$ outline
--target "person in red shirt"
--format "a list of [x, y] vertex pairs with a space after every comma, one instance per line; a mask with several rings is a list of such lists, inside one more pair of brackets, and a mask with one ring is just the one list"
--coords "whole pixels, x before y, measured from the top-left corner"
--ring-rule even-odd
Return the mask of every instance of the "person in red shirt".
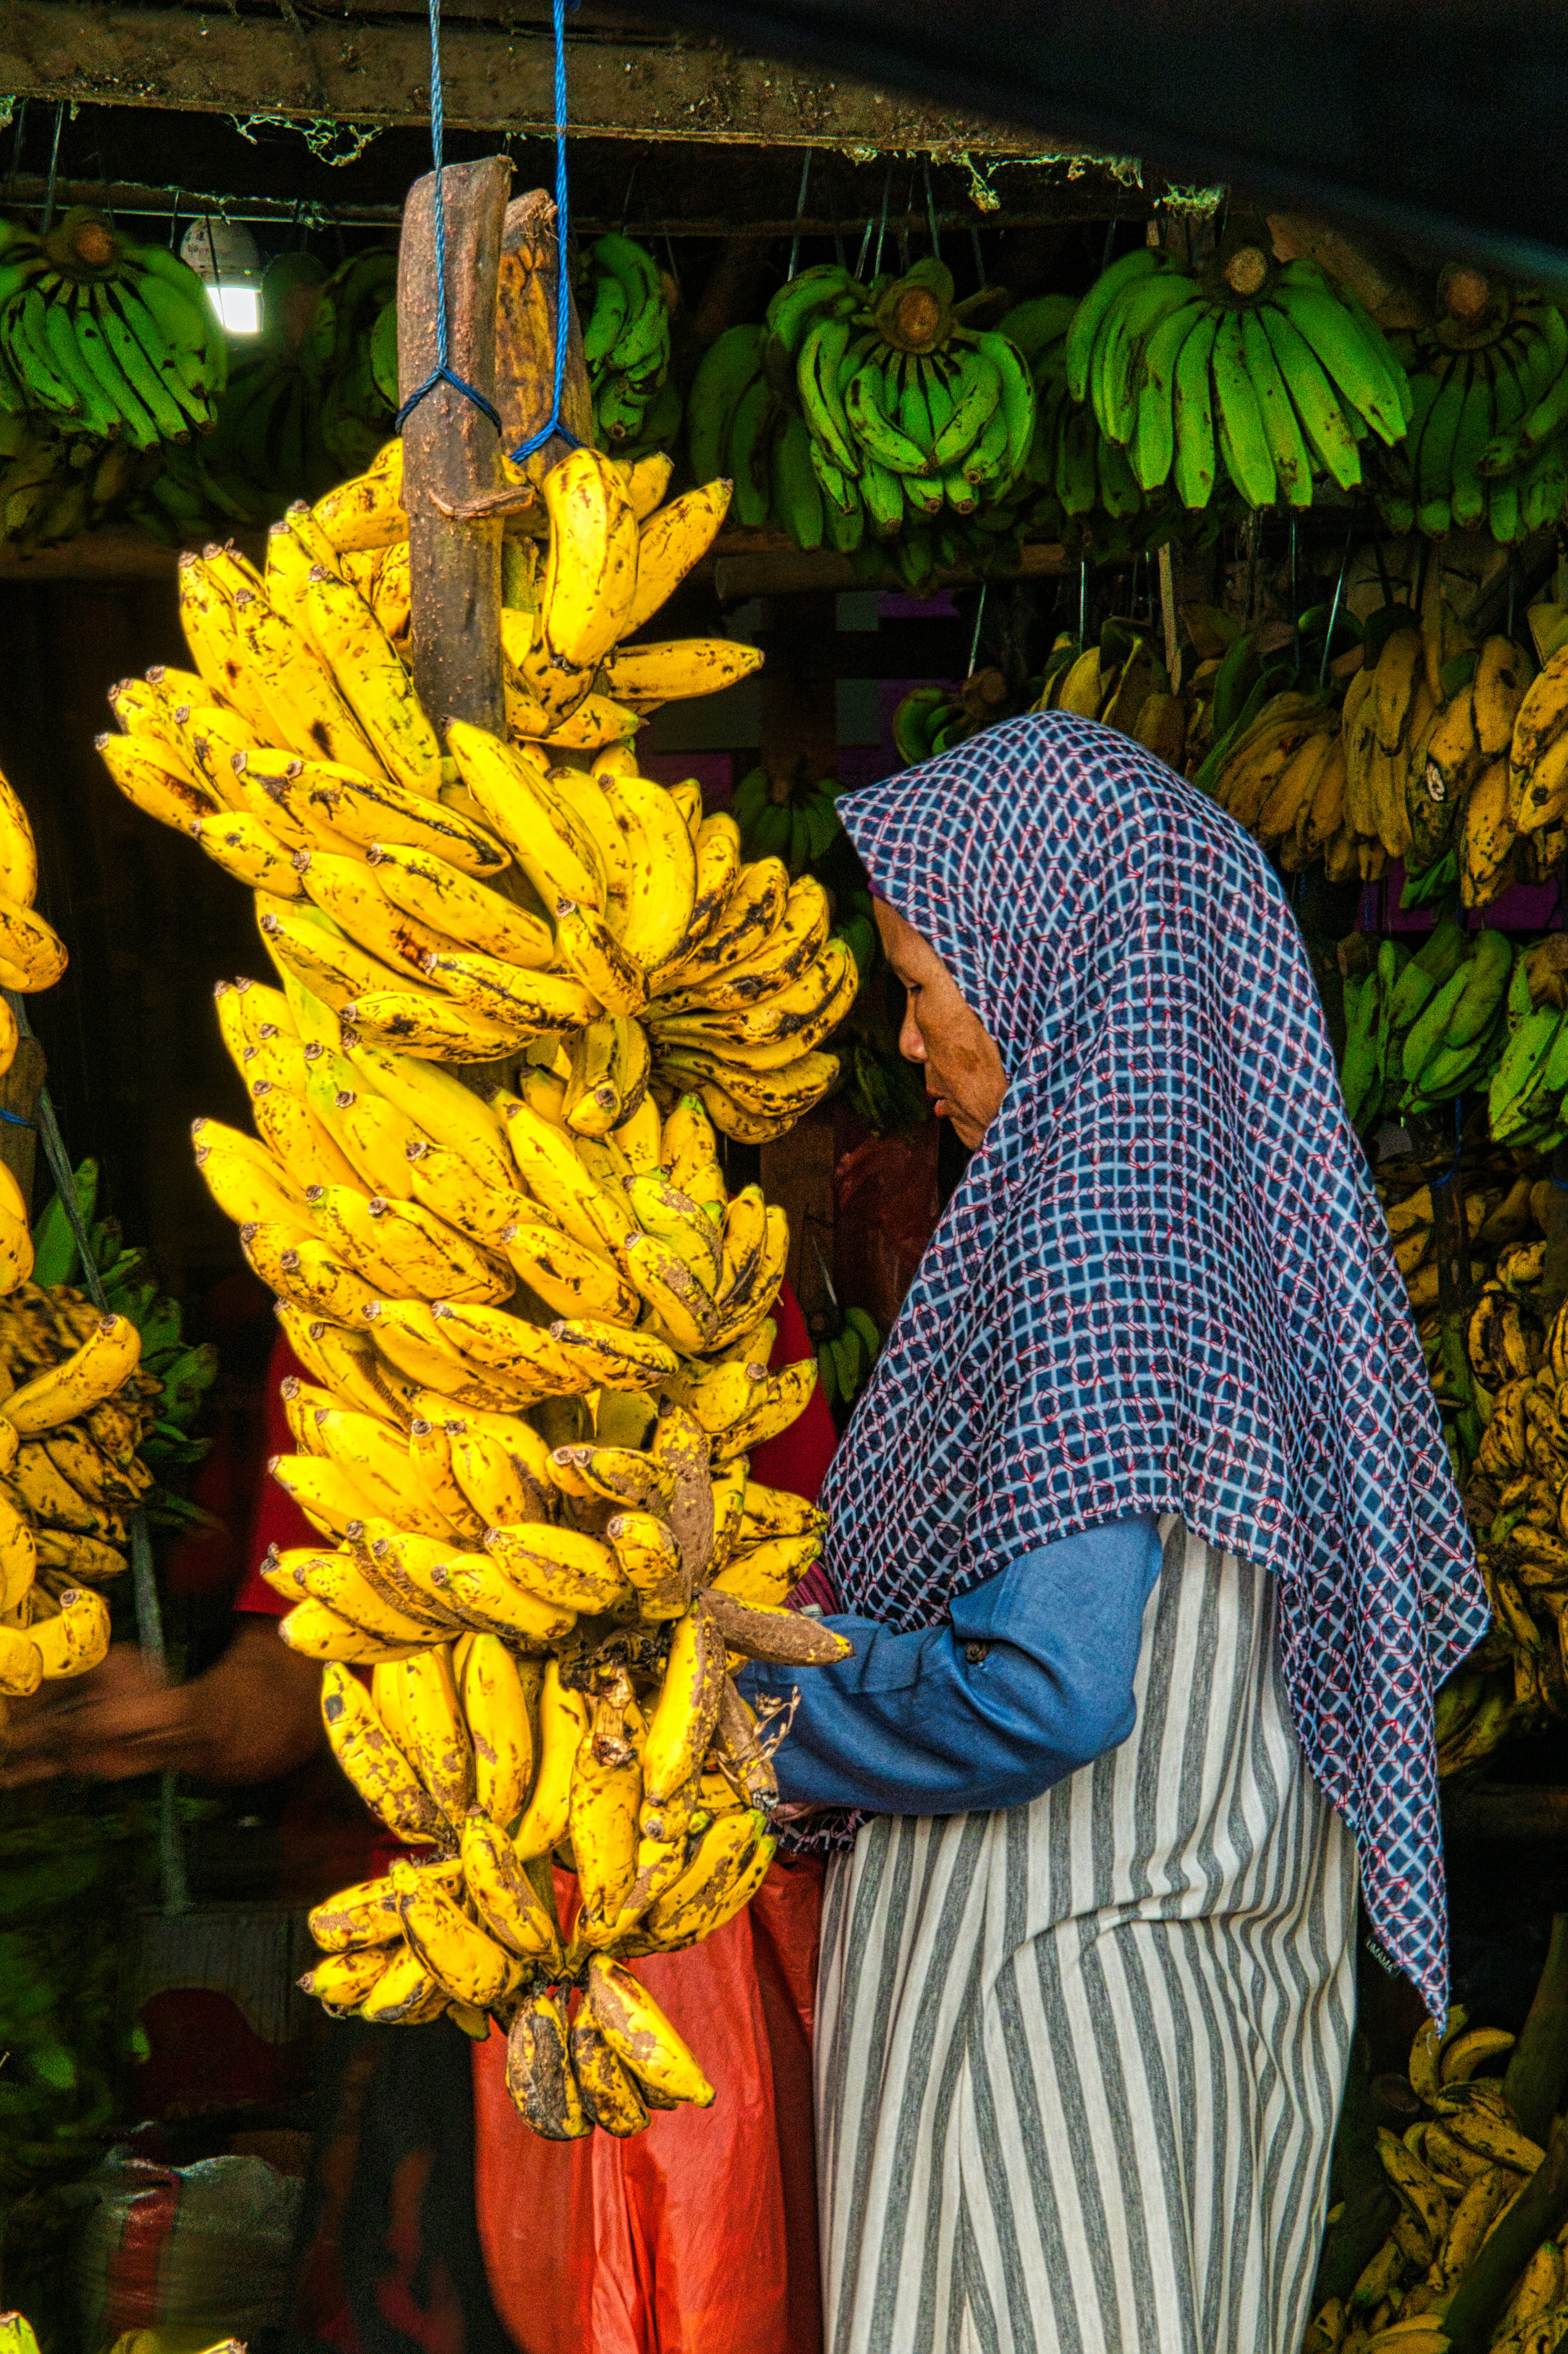
[[[574, 2146], [545, 2142], [522, 2122], [504, 2087], [504, 2038], [471, 2047], [446, 2020], [422, 2030], [352, 2027], [355, 2046], [376, 2056], [359, 2067], [335, 2028], [328, 2038], [323, 2122], [307, 2211], [315, 2229], [302, 2261], [299, 2322], [348, 2354], [506, 2354], [507, 2344], [533, 2354], [815, 2354], [821, 2345], [810, 2052], [822, 1873], [818, 1859], [777, 1863], [747, 1909], [695, 1949], [632, 1965], [700, 2057], [719, 2094], [713, 2110], [654, 2112], [646, 2132], [626, 2143], [599, 2133]], [[132, 1645], [115, 1646], [101, 1669], [17, 1712], [4, 1780], [70, 1771], [113, 1780], [167, 1769], [222, 1786], [270, 1780], [308, 1761], [323, 1744], [319, 1666], [288, 1650], [275, 1630], [287, 1605], [260, 1575], [266, 1551], [320, 1542], [281, 1488], [261, 1483], [230, 1644], [215, 1665], [183, 1687], [160, 1684]], [[832, 1416], [819, 1390], [797, 1423], [752, 1456], [753, 1476], [815, 1500], [835, 1443]], [[300, 1368], [281, 1339], [268, 1368], [264, 1455], [291, 1452], [280, 1385]], [[811, 1354], [804, 1317], [787, 1287], [779, 1299], [773, 1371]]]

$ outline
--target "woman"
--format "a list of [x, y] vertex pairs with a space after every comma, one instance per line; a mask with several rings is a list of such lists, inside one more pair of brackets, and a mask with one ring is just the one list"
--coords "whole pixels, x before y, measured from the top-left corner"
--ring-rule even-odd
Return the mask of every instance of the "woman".
[[[819, 2165], [829, 2354], [1004, 2348], [1128, 2354], [1294, 2354], [1305, 2319], [1351, 2027], [1356, 1861], [1372, 1928], [1436, 2010], [1446, 1999], [1446, 1946], [1431, 1690], [1483, 1633], [1488, 1617], [1400, 1279], [1340, 1094], [1306, 956], [1264, 856], [1227, 816], [1118, 734], [1056, 714], [1012, 723], [842, 805], [911, 1006], [903, 1045], [973, 1154], [831, 1474], [829, 1562], [856, 1657], [804, 1676], [779, 1779], [792, 1807], [853, 1809], [805, 1826], [807, 1844], [835, 1849], [824, 1915], [817, 2054]], [[778, 1671], [749, 1670], [754, 1699], [789, 1691]]]

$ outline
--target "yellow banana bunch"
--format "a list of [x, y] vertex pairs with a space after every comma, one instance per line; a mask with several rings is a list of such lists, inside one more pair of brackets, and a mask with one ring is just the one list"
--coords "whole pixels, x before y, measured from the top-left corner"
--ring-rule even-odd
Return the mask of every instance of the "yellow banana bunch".
[[[1527, 2225], [1529, 2186], [1545, 2154], [1518, 2126], [1510, 2101], [1534, 2094], [1528, 2081], [1514, 2092], [1514, 2071], [1499, 2074], [1515, 2044], [1511, 2034], [1469, 2027], [1465, 2010], [1457, 2008], [1420, 2030], [1411, 2050], [1403, 2115], [1414, 2117], [1401, 2136], [1385, 2126], [1375, 2135], [1385, 2188], [1363, 2184], [1330, 2218], [1321, 2274], [1345, 2281], [1344, 2246], [1367, 2247], [1368, 2204], [1394, 2193], [1398, 2210], [1387, 2235], [1364, 2263], [1351, 2289], [1327, 2299], [1304, 2334], [1304, 2354], [1327, 2354], [1358, 2346], [1389, 2354], [1446, 2354], [1451, 2314], [1456, 2341], [1487, 2343], [1502, 2354], [1555, 2348], [1568, 2324], [1568, 2270], [1560, 2241], [1542, 2234], [1547, 2217]], [[1557, 1999], [1547, 1977], [1535, 2001]]]
[[[742, 858], [733, 820], [702, 817], [700, 790], [641, 776], [630, 741], [645, 716], [673, 697], [719, 690], [757, 667], [755, 650], [717, 641], [642, 642], [638, 633], [716, 535], [729, 494], [716, 484], [659, 506], [669, 472], [578, 450], [546, 472], [503, 551], [505, 730], [493, 734], [420, 710], [406, 656], [413, 617], [397, 444], [360, 478], [283, 518], [260, 573], [230, 547], [182, 560], [180, 602], [192, 667], [122, 684], [102, 754], [118, 788], [249, 885], [276, 981], [220, 990], [218, 1024], [247, 1095], [249, 1123], [196, 1122], [196, 1165], [278, 1305], [300, 1371], [283, 1384], [291, 1449], [269, 1467], [316, 1534], [266, 1564], [290, 1647], [321, 1662], [328, 1740], [366, 1804], [422, 1859], [319, 1908], [313, 1991], [331, 2011], [507, 2028], [513, 2094], [542, 2133], [637, 2132], [652, 2106], [712, 2097], [700, 2070], [616, 1956], [682, 1948], [732, 1918], [768, 1870], [774, 1727], [751, 1717], [729, 1672], [745, 1657], [825, 1662], [845, 1647], [784, 1604], [821, 1543], [820, 1518], [749, 1480], [750, 1455], [805, 1406], [815, 1365], [769, 1371], [789, 1226], [756, 1188], [726, 1185], [719, 1139], [780, 1135], [837, 1077], [827, 1043], [860, 979], [819, 885]], [[0, 1664], [20, 1685], [92, 1638], [92, 1586], [79, 1548], [111, 1545], [133, 1474], [92, 1424], [128, 1390], [110, 1334], [85, 1330], [14, 1381], [14, 1529], [0, 1516], [0, 1578], [30, 1620]], [[0, 839], [0, 963], [38, 945], [11, 908]], [[576, 1871], [577, 1913], [557, 1914], [553, 1872]]]

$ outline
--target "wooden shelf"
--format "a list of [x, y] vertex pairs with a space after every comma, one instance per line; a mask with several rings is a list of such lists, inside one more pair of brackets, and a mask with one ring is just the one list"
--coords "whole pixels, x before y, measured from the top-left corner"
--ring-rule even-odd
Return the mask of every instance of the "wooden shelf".
[[[780, 533], [767, 530], [723, 533], [706, 561], [719, 596], [726, 603], [745, 602], [755, 597], [855, 588], [858, 584], [848, 559], [829, 550], [802, 551]], [[0, 582], [164, 580], [175, 578], [179, 551], [127, 527], [86, 532], [57, 546], [25, 554], [11, 546], [0, 546]], [[1046, 577], [1072, 569], [1066, 552], [1058, 544], [1038, 543], [1024, 546], [1022, 565], [1010, 577]], [[938, 573], [936, 588], [971, 584], [979, 576], [969, 571]], [[235, 535], [254, 554], [255, 534]]]

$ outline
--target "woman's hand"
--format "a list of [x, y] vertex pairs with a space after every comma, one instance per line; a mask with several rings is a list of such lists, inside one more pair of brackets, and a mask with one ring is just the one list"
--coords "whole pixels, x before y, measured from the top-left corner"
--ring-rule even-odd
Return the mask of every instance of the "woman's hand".
[[12, 1703], [0, 1742], [0, 1787], [11, 1787], [67, 1773], [116, 1780], [171, 1770], [218, 1784], [244, 1784], [271, 1779], [303, 1763], [323, 1742], [317, 1664], [287, 1650], [270, 1618], [242, 1618], [228, 1649], [211, 1670], [187, 1685], [169, 1685], [155, 1675], [134, 1645], [113, 1645], [101, 1666], [81, 1678], [48, 1683], [30, 1700]]

